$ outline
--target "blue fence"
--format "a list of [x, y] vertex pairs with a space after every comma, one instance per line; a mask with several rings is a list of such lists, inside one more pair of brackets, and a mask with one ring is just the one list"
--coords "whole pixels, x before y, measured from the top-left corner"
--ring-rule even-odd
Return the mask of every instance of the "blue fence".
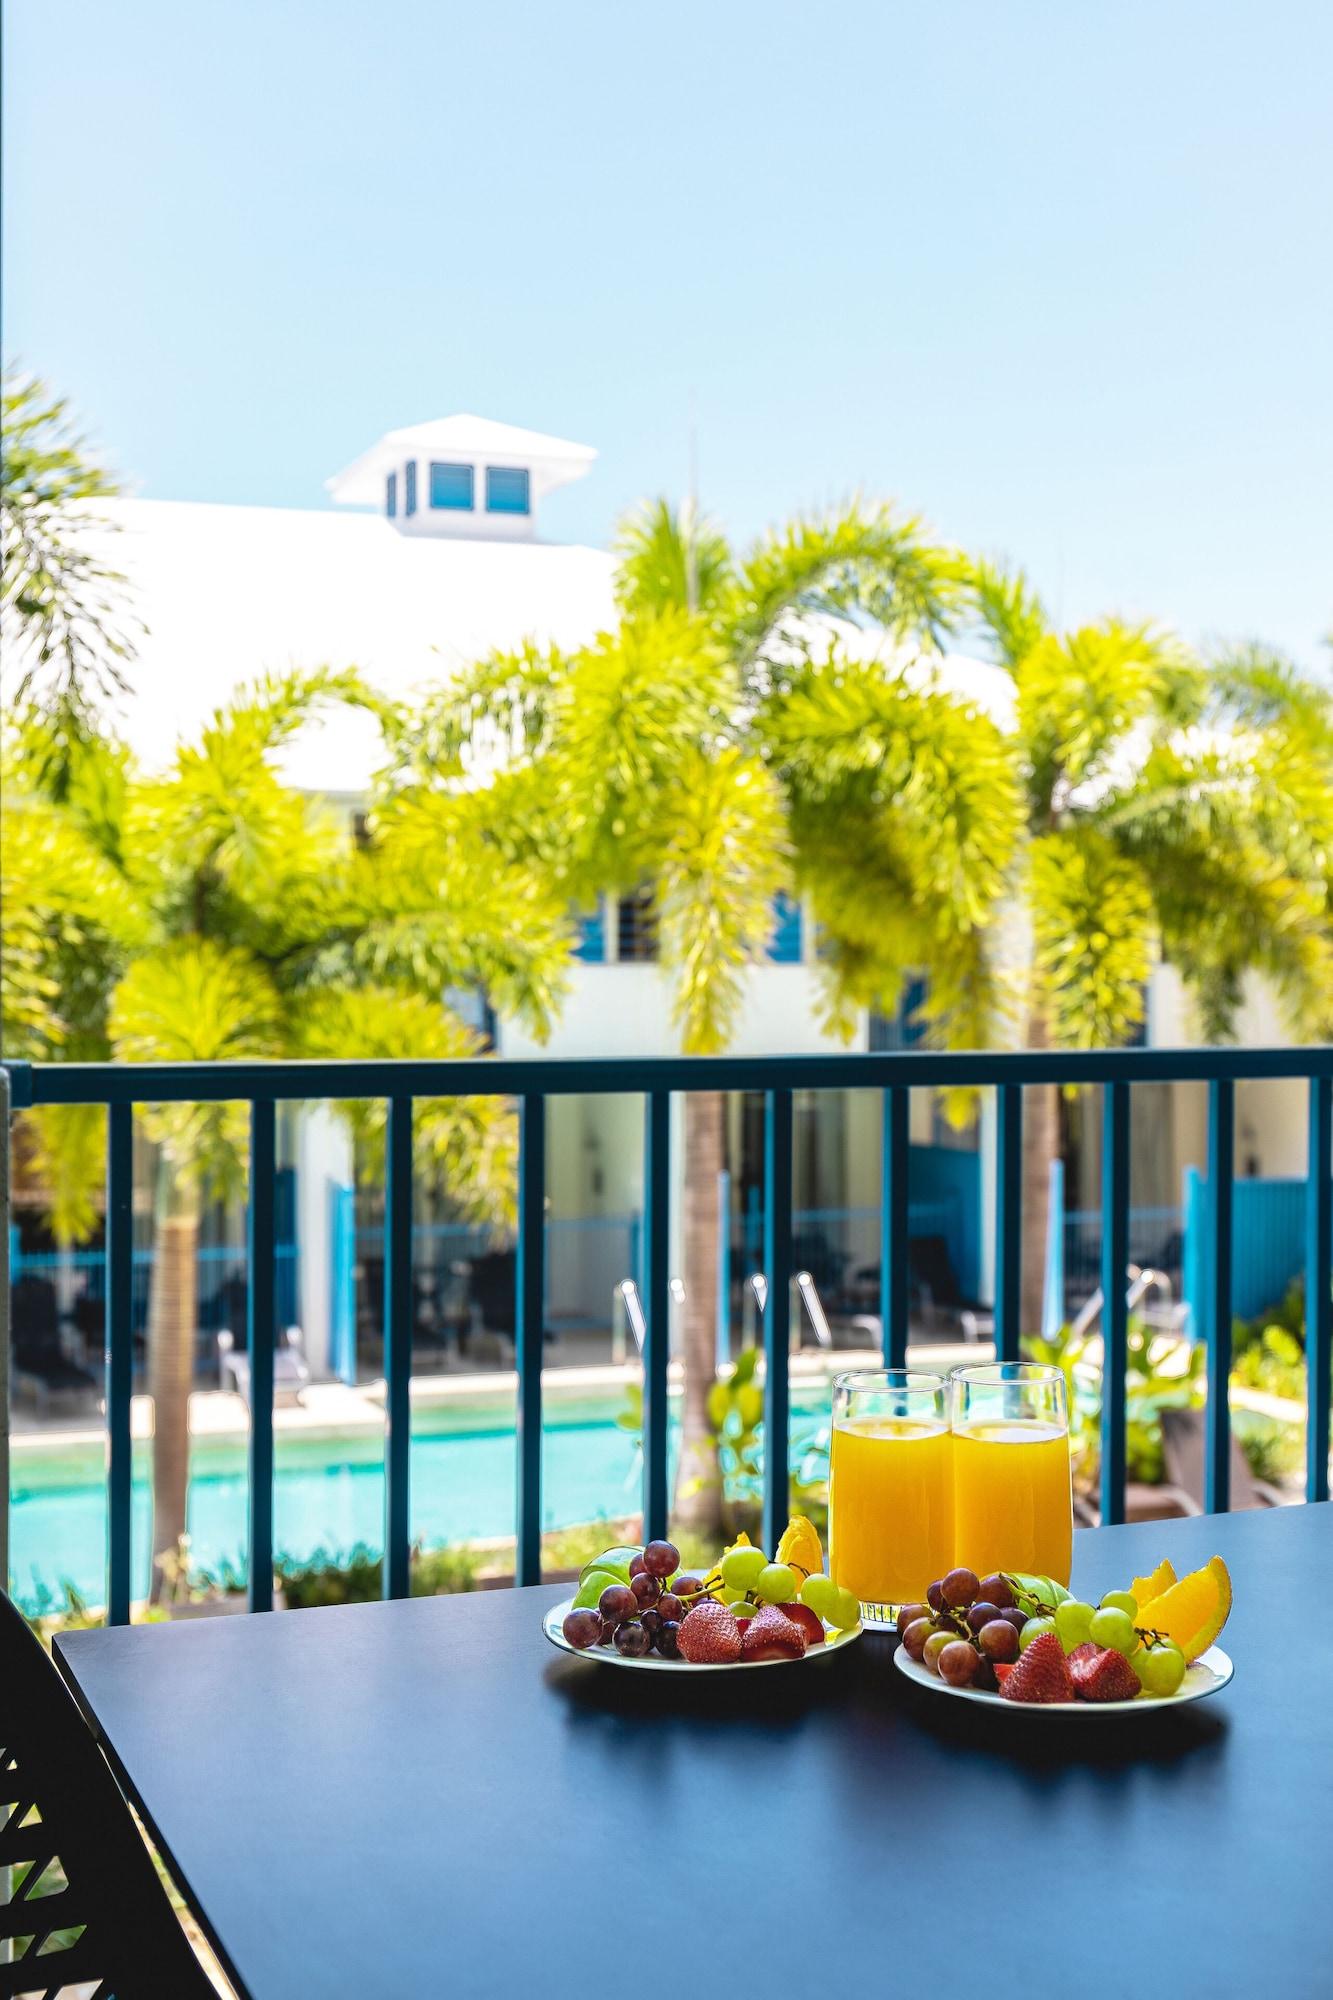
[[991, 1087], [996, 1090], [996, 1347], [1002, 1360], [1019, 1357], [1023, 1086], [1035, 1084], [1099, 1086], [1103, 1097], [1102, 1287], [1105, 1294], [1100, 1508], [1109, 1523], [1124, 1514], [1130, 1087], [1134, 1082], [1205, 1081], [1208, 1089], [1208, 1269], [1205, 1505], [1215, 1512], [1229, 1505], [1235, 1083], [1238, 1078], [1300, 1077], [1308, 1082], [1308, 1171], [1303, 1200], [1307, 1375], [1307, 1495], [1327, 1499], [1333, 1316], [1333, 1049], [1133, 1050], [1004, 1054], [899, 1053], [703, 1059], [377, 1061], [147, 1065], [8, 1065], [4, 1085], [12, 1104], [94, 1103], [108, 1106], [106, 1294], [108, 1617], [126, 1623], [130, 1614], [132, 1465], [130, 1415], [134, 1343], [133, 1113], [136, 1102], [250, 1102], [247, 1339], [251, 1376], [247, 1557], [251, 1606], [269, 1607], [273, 1559], [273, 1367], [278, 1310], [276, 1116], [277, 1102], [377, 1097], [387, 1102], [383, 1325], [386, 1386], [384, 1594], [401, 1597], [409, 1590], [413, 1231], [413, 1099], [503, 1093], [517, 1099], [519, 1122], [515, 1336], [517, 1379], [517, 1580], [541, 1579], [542, 1373], [547, 1244], [546, 1105], [550, 1096], [642, 1093], [645, 1103], [643, 1513], [646, 1534], [663, 1535], [668, 1523], [668, 1368], [671, 1310], [670, 1274], [671, 1094], [685, 1090], [764, 1093], [765, 1455], [763, 1542], [774, 1546], [788, 1517], [790, 1285], [793, 1273], [792, 1114], [794, 1091], [874, 1087], [883, 1094], [879, 1307], [886, 1363], [906, 1358], [910, 1280], [910, 1090]]

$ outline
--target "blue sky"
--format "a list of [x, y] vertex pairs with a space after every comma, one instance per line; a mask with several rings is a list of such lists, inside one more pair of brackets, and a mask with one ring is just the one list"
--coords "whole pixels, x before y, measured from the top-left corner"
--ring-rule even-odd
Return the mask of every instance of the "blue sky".
[[5, 14], [4, 345], [68, 392], [118, 468], [147, 496], [322, 507], [322, 480], [390, 426], [463, 408], [583, 440], [603, 453], [592, 477], [550, 502], [544, 527], [555, 538], [603, 541], [624, 504], [686, 481], [689, 400], [696, 398], [704, 501], [739, 535], [860, 486], [921, 508], [951, 538], [1021, 560], [1066, 620], [1113, 610], [1177, 622], [1192, 638], [1262, 635], [1315, 665], [1333, 618], [1333, 149], [1333, 11], [1326, 5], [947, 0], [933, 6], [678, 0], [666, 7], [336, 0], [116, 0], [13, 0]]

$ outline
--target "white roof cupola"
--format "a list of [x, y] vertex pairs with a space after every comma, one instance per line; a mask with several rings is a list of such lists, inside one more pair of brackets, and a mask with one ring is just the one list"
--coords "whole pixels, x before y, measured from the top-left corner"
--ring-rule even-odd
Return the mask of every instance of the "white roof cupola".
[[536, 539], [537, 504], [549, 492], [588, 473], [598, 454], [590, 447], [465, 413], [391, 431], [325, 484], [338, 504], [376, 507], [402, 534], [507, 541]]

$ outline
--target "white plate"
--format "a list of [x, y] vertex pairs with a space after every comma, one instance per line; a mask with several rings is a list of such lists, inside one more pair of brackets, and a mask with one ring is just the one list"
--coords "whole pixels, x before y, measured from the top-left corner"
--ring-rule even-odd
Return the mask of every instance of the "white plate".
[[669, 1660], [654, 1652], [635, 1658], [620, 1654], [613, 1645], [582, 1649], [574, 1647], [564, 1636], [562, 1628], [564, 1618], [575, 1605], [571, 1596], [553, 1606], [543, 1618], [543, 1632], [553, 1645], [574, 1657], [622, 1668], [671, 1672], [732, 1672], [739, 1669], [756, 1670], [771, 1667], [798, 1667], [839, 1651], [862, 1635], [861, 1624], [840, 1633], [828, 1633], [824, 1645], [808, 1646], [804, 1655], [797, 1659], [695, 1664], [682, 1659]]
[[1132, 1700], [1100, 1703], [1080, 1701], [1041, 1704], [1004, 1701], [997, 1692], [952, 1686], [908, 1656], [901, 1644], [893, 1655], [898, 1668], [911, 1680], [936, 1693], [974, 1703], [982, 1703], [1014, 1713], [1094, 1718], [1134, 1712], [1158, 1711], [1207, 1698], [1224, 1688], [1235, 1674], [1232, 1660], [1218, 1647], [1212, 1646], [1188, 1667], [1180, 1689], [1170, 1697], [1155, 1697], [1142, 1693]]

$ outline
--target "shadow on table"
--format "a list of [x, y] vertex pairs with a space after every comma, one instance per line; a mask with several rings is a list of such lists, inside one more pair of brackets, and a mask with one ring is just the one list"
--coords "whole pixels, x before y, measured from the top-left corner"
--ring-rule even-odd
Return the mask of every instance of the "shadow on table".
[[1031, 1772], [1079, 1767], [1086, 1769], [1123, 1770], [1142, 1763], [1159, 1767], [1218, 1750], [1230, 1730], [1226, 1715], [1191, 1704], [1187, 1707], [1145, 1705], [1132, 1717], [1108, 1717], [1098, 1722], [1018, 1711], [1010, 1705], [1002, 1715], [976, 1704], [949, 1701], [903, 1681], [898, 1707], [905, 1718], [935, 1739]]
[[550, 1663], [543, 1672], [547, 1687], [562, 1696], [578, 1718], [661, 1724], [664, 1719], [708, 1724], [749, 1725], [763, 1732], [773, 1728], [789, 1729], [805, 1717], [815, 1715], [849, 1699], [853, 1683], [849, 1662], [834, 1658], [810, 1662], [808, 1666], [759, 1673], [695, 1672], [635, 1674], [598, 1661], [566, 1657]]

